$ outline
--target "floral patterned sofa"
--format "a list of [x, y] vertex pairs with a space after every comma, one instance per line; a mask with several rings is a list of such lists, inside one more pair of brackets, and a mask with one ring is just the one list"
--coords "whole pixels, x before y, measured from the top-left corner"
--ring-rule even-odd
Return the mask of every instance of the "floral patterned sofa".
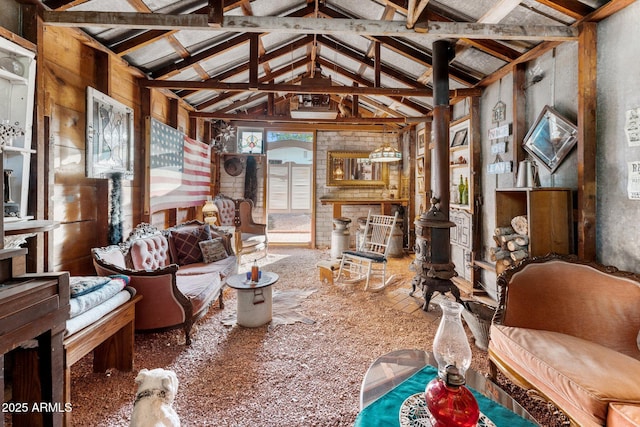
[[139, 331], [156, 331], [180, 327], [184, 329], [186, 345], [191, 343], [191, 329], [194, 323], [206, 313], [214, 300], [219, 299], [219, 307], [223, 309], [222, 291], [228, 276], [237, 273], [236, 257], [231, 246], [231, 235], [210, 225], [197, 221], [193, 221], [162, 230], [145, 223], [138, 225], [123, 244], [92, 249], [94, 267], [99, 276], [122, 274], [130, 276], [130, 284], [143, 298], [136, 306], [135, 328]]

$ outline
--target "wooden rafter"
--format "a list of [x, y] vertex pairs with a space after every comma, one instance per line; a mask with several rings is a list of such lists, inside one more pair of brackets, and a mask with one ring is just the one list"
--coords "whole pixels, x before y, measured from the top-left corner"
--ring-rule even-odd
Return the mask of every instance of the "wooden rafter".
[[536, 0], [537, 2], [566, 15], [567, 15], [575, 19], [581, 19], [594, 11], [595, 10], [583, 2], [576, 0]]
[[426, 33], [439, 38], [473, 38], [511, 40], [529, 40], [576, 41], [578, 33], [575, 28], [563, 26], [528, 26], [504, 24], [480, 24], [472, 22], [427, 23], [423, 26], [415, 27], [416, 33], [409, 29], [400, 21], [390, 21], [338, 19], [331, 20], [310, 18], [256, 16], [224, 16], [222, 28], [211, 27], [208, 23], [206, 15], [173, 15], [148, 13], [126, 12], [68, 11], [63, 12], [51, 11], [43, 11], [43, 21], [46, 25], [72, 27], [135, 28], [149, 30], [153, 29], [180, 30], [204, 30], [249, 33], [263, 33], [361, 35], [392, 35], [420, 39], [419, 33]]

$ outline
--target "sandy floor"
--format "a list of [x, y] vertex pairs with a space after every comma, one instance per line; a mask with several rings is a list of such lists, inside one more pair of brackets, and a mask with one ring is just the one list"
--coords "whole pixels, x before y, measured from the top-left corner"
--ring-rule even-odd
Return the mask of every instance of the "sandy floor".
[[[75, 426], [128, 426], [135, 393], [134, 379], [138, 369], [162, 367], [176, 371], [180, 384], [174, 406], [184, 426], [352, 426], [359, 409], [359, 392], [362, 379], [368, 367], [378, 356], [393, 350], [405, 348], [429, 349], [439, 322], [438, 307], [428, 314], [420, 310], [410, 313], [389, 303], [388, 293], [409, 291], [413, 273], [407, 269], [412, 257], [393, 260], [388, 268], [399, 275], [399, 280], [381, 293], [364, 292], [361, 284], [331, 286], [320, 282], [315, 265], [320, 259], [329, 259], [329, 251], [273, 248], [267, 258], [261, 261], [262, 268], [280, 274], [276, 288], [283, 290], [300, 289], [315, 290], [300, 306], [300, 313], [315, 322], [250, 328], [223, 325], [222, 321], [235, 311], [235, 290], [225, 289], [226, 306], [222, 311], [215, 304], [194, 329], [192, 346], [185, 347], [183, 334], [178, 330], [155, 334], [136, 335], [135, 372], [92, 373], [90, 355], [77, 363], [72, 369], [72, 414]], [[502, 379], [500, 383], [513, 394], [546, 426], [560, 426], [562, 421], [547, 405], [528, 400], [525, 395]], [[488, 370], [486, 353], [472, 346], [474, 354], [471, 367], [485, 374]]]

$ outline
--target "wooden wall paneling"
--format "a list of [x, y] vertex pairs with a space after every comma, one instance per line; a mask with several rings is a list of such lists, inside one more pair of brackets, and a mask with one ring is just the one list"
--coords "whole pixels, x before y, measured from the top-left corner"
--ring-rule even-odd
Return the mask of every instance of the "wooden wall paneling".
[[[86, 108], [86, 83], [77, 75], [69, 75], [70, 71], [56, 63], [46, 62], [40, 68], [40, 64], [37, 65], [45, 75], [44, 83], [49, 106], [60, 105], [83, 114], [83, 116]], [[66, 79], [67, 75], [70, 78]]]
[[164, 96], [157, 90], [150, 90], [150, 109], [149, 114], [150, 116], [162, 121], [164, 123], [167, 119], [169, 114], [170, 108], [169, 103], [169, 99]]
[[[104, 216], [108, 209], [104, 206], [100, 205], [95, 187], [99, 182], [91, 182], [99, 180], [88, 180], [83, 184], [55, 185], [52, 199], [57, 206], [54, 218], [57, 221], [64, 222], [97, 221], [99, 216]], [[105, 227], [103, 231], [107, 231]]]
[[[96, 64], [95, 55], [96, 51], [84, 44], [74, 36], [74, 32], [60, 28], [48, 26], [44, 28], [43, 49], [46, 54], [42, 57], [47, 64], [56, 65], [67, 70], [67, 74], [61, 74], [60, 84], [68, 84], [68, 81], [72, 81], [76, 80], [84, 82], [92, 82], [95, 77], [95, 68]], [[86, 85], [82, 84], [83, 90]], [[45, 87], [49, 90], [49, 85]]]
[[[96, 233], [94, 221], [83, 221], [72, 223], [61, 223], [59, 227], [53, 231], [55, 236], [54, 257], [54, 269], [57, 271], [68, 271], [75, 275], [86, 274], [90, 273], [95, 274], [93, 267], [91, 253], [91, 248], [104, 245], [104, 240], [98, 240], [99, 233]], [[85, 273], [79, 273], [81, 269]]]
[[596, 257], [596, 147], [597, 143], [596, 132], [596, 118], [597, 94], [596, 90], [597, 72], [597, 23], [584, 23], [579, 26], [578, 55], [578, 195], [577, 253], [580, 258], [594, 261]]

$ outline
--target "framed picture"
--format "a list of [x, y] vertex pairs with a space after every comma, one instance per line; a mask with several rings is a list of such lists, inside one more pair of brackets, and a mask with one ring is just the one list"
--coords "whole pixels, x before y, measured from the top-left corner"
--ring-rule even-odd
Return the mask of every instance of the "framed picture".
[[425, 138], [425, 128], [421, 129], [417, 132], [417, 141], [416, 148], [417, 156], [420, 156], [424, 154], [426, 141]]
[[577, 142], [577, 127], [562, 116], [555, 110], [551, 107], [547, 105], [540, 114], [536, 121], [525, 137], [523, 144], [523, 148], [542, 162], [547, 169], [552, 173], [555, 171]]
[[134, 127], [134, 116], [133, 109], [98, 91], [91, 87], [87, 87], [87, 99], [86, 112], [87, 116], [86, 133], [86, 176], [90, 178], [108, 178], [115, 173], [121, 173], [123, 179], [132, 180], [134, 176], [134, 141], [133, 137]]
[[467, 135], [468, 135], [468, 129], [469, 128], [465, 127], [456, 131], [451, 142], [451, 147], [459, 147], [467, 145], [469, 143]]
[[424, 157], [421, 156], [416, 159], [416, 172], [417, 176], [423, 176], [424, 174]]

